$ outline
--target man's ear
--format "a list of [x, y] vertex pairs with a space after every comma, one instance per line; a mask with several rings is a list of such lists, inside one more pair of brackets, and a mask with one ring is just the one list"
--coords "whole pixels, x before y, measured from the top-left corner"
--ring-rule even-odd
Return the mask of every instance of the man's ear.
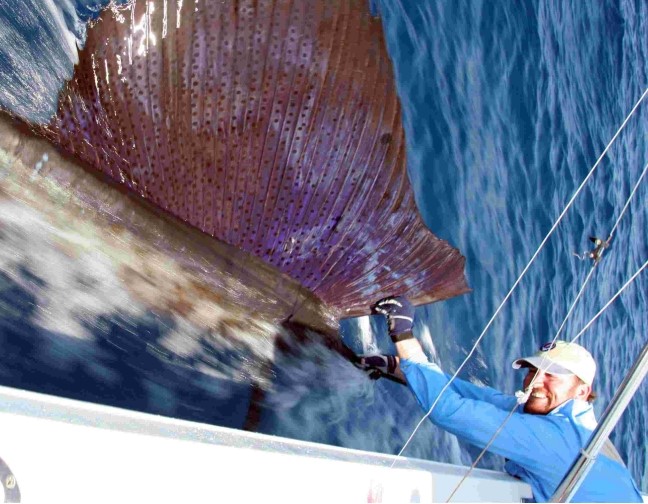
[[575, 398], [581, 400], [586, 401], [589, 396], [591, 392], [591, 386], [584, 383], [579, 383], [576, 389]]

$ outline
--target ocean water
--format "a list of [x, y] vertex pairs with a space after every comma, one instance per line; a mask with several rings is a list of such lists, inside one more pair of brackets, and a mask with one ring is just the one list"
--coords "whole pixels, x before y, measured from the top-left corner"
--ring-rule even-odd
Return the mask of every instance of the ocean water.
[[[457, 368], [562, 209], [648, 84], [648, 5], [644, 2], [561, 2], [399, 1], [373, 0], [369, 7], [382, 19], [399, 89], [408, 144], [408, 167], [420, 210], [429, 229], [463, 251], [472, 294], [418, 309], [416, 330], [427, 351], [449, 372]], [[0, 337], [5, 350], [0, 357], [1, 383], [233, 427], [241, 427], [254, 376], [244, 371], [250, 360], [218, 334], [207, 349], [196, 329], [131, 305], [109, 269], [96, 256], [79, 271], [58, 249], [42, 253], [48, 243], [47, 226], [5, 205], [0, 215], [2, 251], [0, 255]], [[648, 102], [638, 109], [494, 323], [461, 376], [513, 393], [522, 379], [510, 367], [511, 361], [553, 338], [590, 267], [571, 254], [589, 248], [588, 235], [607, 236], [648, 158]], [[423, 414], [407, 389], [387, 381], [371, 382], [347, 362], [325, 348], [311, 344], [275, 359], [259, 427], [260, 432], [386, 453], [397, 453]], [[72, 72], [77, 46], [83, 44], [85, 22], [108, 3], [67, 0], [45, 5], [33, 0], [27, 10], [8, 0], [0, 0], [0, 44], [11, 57], [0, 58], [0, 106], [35, 121], [55, 110], [57, 89]], [[647, 272], [640, 276], [581, 339], [599, 361], [597, 412], [602, 411], [648, 338]], [[563, 338], [573, 337], [648, 257], [646, 199], [648, 187], [644, 181], [617, 230], [612, 243], [565, 328]], [[647, 384], [643, 384], [612, 437], [644, 491], [648, 490]], [[469, 465], [477, 452], [426, 422], [404, 455]], [[393, 352], [382, 321], [374, 317], [344, 321], [342, 331], [346, 342], [358, 352]], [[45, 292], [67, 322], [41, 320], [36, 309]], [[172, 339], [176, 353], [172, 359], [161, 360], [148, 349]], [[502, 460], [488, 455], [481, 467], [502, 468]], [[23, 44], [14, 34], [26, 31], [34, 35]], [[61, 303], [56, 294], [64, 290], [72, 303]], [[30, 100], [20, 99], [23, 86], [30, 86]]]

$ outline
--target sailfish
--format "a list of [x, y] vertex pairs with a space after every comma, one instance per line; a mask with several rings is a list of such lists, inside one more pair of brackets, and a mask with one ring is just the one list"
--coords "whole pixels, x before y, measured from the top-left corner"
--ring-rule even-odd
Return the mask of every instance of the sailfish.
[[[406, 170], [406, 141], [396, 86], [379, 16], [372, 15], [367, 1], [307, 0], [250, 0], [215, 2], [180, 0], [106, 2], [95, 12], [78, 0], [73, 14], [68, 3], [20, 2], [2, 9], [0, 29], [21, 43], [0, 46], [0, 61], [14, 62], [2, 70], [0, 97], [0, 202], [7, 208], [21, 208], [49, 231], [43, 245], [77, 266], [97, 254], [115, 276], [122, 311], [137, 305], [178, 323], [241, 345], [251, 345], [240, 334], [262, 335], [289, 327], [293, 334], [316, 334], [345, 356], [351, 355], [336, 335], [339, 319], [368, 314], [371, 303], [390, 294], [407, 294], [415, 304], [439, 301], [468, 292], [462, 254], [430, 232], [420, 217]], [[171, 341], [146, 341], [141, 352], [197, 366], [195, 344], [179, 336]], [[250, 371], [252, 381], [272, 380], [268, 366]], [[6, 280], [25, 286], [26, 279], [14, 270], [4, 272]], [[39, 26], [40, 49], [30, 41], [30, 27]], [[34, 262], [38, 252], [27, 247], [16, 252]], [[245, 423], [253, 429], [258, 393]], [[87, 305], [102, 307], [118, 301], [107, 297]], [[124, 338], [110, 341], [119, 348], [133, 344]], [[280, 342], [261, 352], [282, 351]], [[64, 286], [53, 297], [67, 298]], [[47, 300], [40, 300], [40, 309], [47, 311]], [[40, 312], [39, 319], [57, 325]], [[131, 338], [143, 338], [136, 327]]]

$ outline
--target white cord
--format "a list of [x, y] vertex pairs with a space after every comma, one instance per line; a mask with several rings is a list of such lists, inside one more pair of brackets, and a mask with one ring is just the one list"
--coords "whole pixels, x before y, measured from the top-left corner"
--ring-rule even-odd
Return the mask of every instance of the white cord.
[[[502, 430], [520, 404], [526, 401], [540, 373], [536, 373], [525, 391], [518, 391], [515, 395], [518, 400], [515, 405], [493, 435], [454, 489], [446, 501], [449, 502], [476, 466], [492, 443]], [[648, 265], [648, 259], [604, 306], [586, 325], [570, 342], [570, 344], [575, 342], [611, 304], [635, 279]], [[544, 355], [540, 365], [539, 370], [546, 371], [543, 367], [546, 358]], [[552, 344], [557, 340], [558, 333], [552, 341]], [[593, 271], [597, 263], [595, 263], [590, 271]]]
[[634, 280], [648, 265], [648, 259], [633, 275], [617, 292], [604, 306], [588, 323], [573, 339], [572, 342], [575, 342], [593, 323], [608, 307]]
[[591, 177], [603, 158], [610, 148], [636, 110], [648, 93], [648, 87], [641, 96], [596, 161], [563, 210], [548, 232], [527, 264], [488, 322], [473, 345], [470, 351], [461, 364], [440, 392], [428, 411], [418, 423], [391, 465], [392, 468], [397, 460], [402, 454], [409, 444], [422, 423], [431, 414], [443, 393], [446, 391], [452, 382], [475, 352], [477, 347], [501, 310], [519, 284], [523, 277], [561, 221], [586, 183]]
[[[517, 400], [514, 406], [484, 447], [454, 489], [445, 502], [449, 502], [459, 489], [462, 484], [468, 477], [507, 423], [519, 405], [526, 403], [540, 374], [536, 372], [526, 389], [514, 392]], [[594, 272], [598, 262], [594, 262], [588, 274], [561, 325], [551, 342], [548, 348], [552, 348], [567, 320], [571, 314]], [[549, 364], [546, 355], [544, 355], [537, 369], [546, 372], [545, 363]]]
[[636, 191], [640, 184], [648, 169], [648, 162], [644, 168], [629, 197], [626, 202], [626, 203], [612, 229], [608, 237], [607, 242], [609, 242], [613, 235], [623, 216], [625, 212], [629, 206], [631, 201], [633, 198]]

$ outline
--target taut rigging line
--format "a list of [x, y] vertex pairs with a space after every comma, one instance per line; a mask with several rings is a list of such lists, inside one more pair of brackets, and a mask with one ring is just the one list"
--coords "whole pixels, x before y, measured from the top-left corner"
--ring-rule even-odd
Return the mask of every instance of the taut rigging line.
[[[451, 384], [475, 352], [477, 347], [501, 310], [513, 293], [530, 267], [573, 203], [591, 177], [603, 158], [633, 115], [648, 93], [648, 88], [646, 88], [592, 167], [585, 178], [574, 193], [520, 274], [509, 291], [499, 305], [473, 345], [470, 351], [452, 376], [443, 388], [427, 412], [417, 424], [412, 432], [392, 463], [390, 467], [394, 467], [397, 460], [403, 453], [422, 424], [431, 414], [443, 393], [448, 389]], [[622, 211], [625, 212], [627, 204]], [[634, 189], [631, 196], [634, 196]]]
[[[458, 490], [462, 484], [476, 466], [492, 443], [500, 433], [519, 405], [517, 403], [511, 410], [508, 415], [493, 435], [487, 444], [482, 450], [471, 466], [445, 502], [449, 502]], [[594, 322], [636, 278], [648, 265], [648, 259], [597, 313], [569, 343], [574, 343]], [[525, 396], [531, 391], [538, 375], [537, 372], [525, 392]], [[590, 274], [594, 271], [597, 263], [593, 264]], [[557, 340], [558, 333], [551, 342], [553, 343]], [[544, 356], [540, 366], [542, 369], [542, 364], [546, 358]]]
[[[526, 401], [539, 374], [540, 373], [536, 373], [525, 391], [521, 391], [515, 395], [518, 397], [518, 403], [514, 406], [469, 468], [448, 498], [446, 502], [449, 502], [486, 452], [492, 443], [497, 437], [518, 407], [518, 404]], [[611, 304], [636, 278], [648, 265], [647, 260], [603, 307], [570, 342], [574, 343]], [[562, 323], [551, 342], [553, 344], [557, 339], [583, 293], [594, 272], [599, 261], [595, 259], [589, 272]], [[611, 239], [636, 192], [648, 169], [648, 163], [647, 163], [632, 190], [622, 210], [606, 240], [609, 245]], [[544, 355], [540, 365], [540, 370], [547, 371], [544, 367], [546, 358]]]

